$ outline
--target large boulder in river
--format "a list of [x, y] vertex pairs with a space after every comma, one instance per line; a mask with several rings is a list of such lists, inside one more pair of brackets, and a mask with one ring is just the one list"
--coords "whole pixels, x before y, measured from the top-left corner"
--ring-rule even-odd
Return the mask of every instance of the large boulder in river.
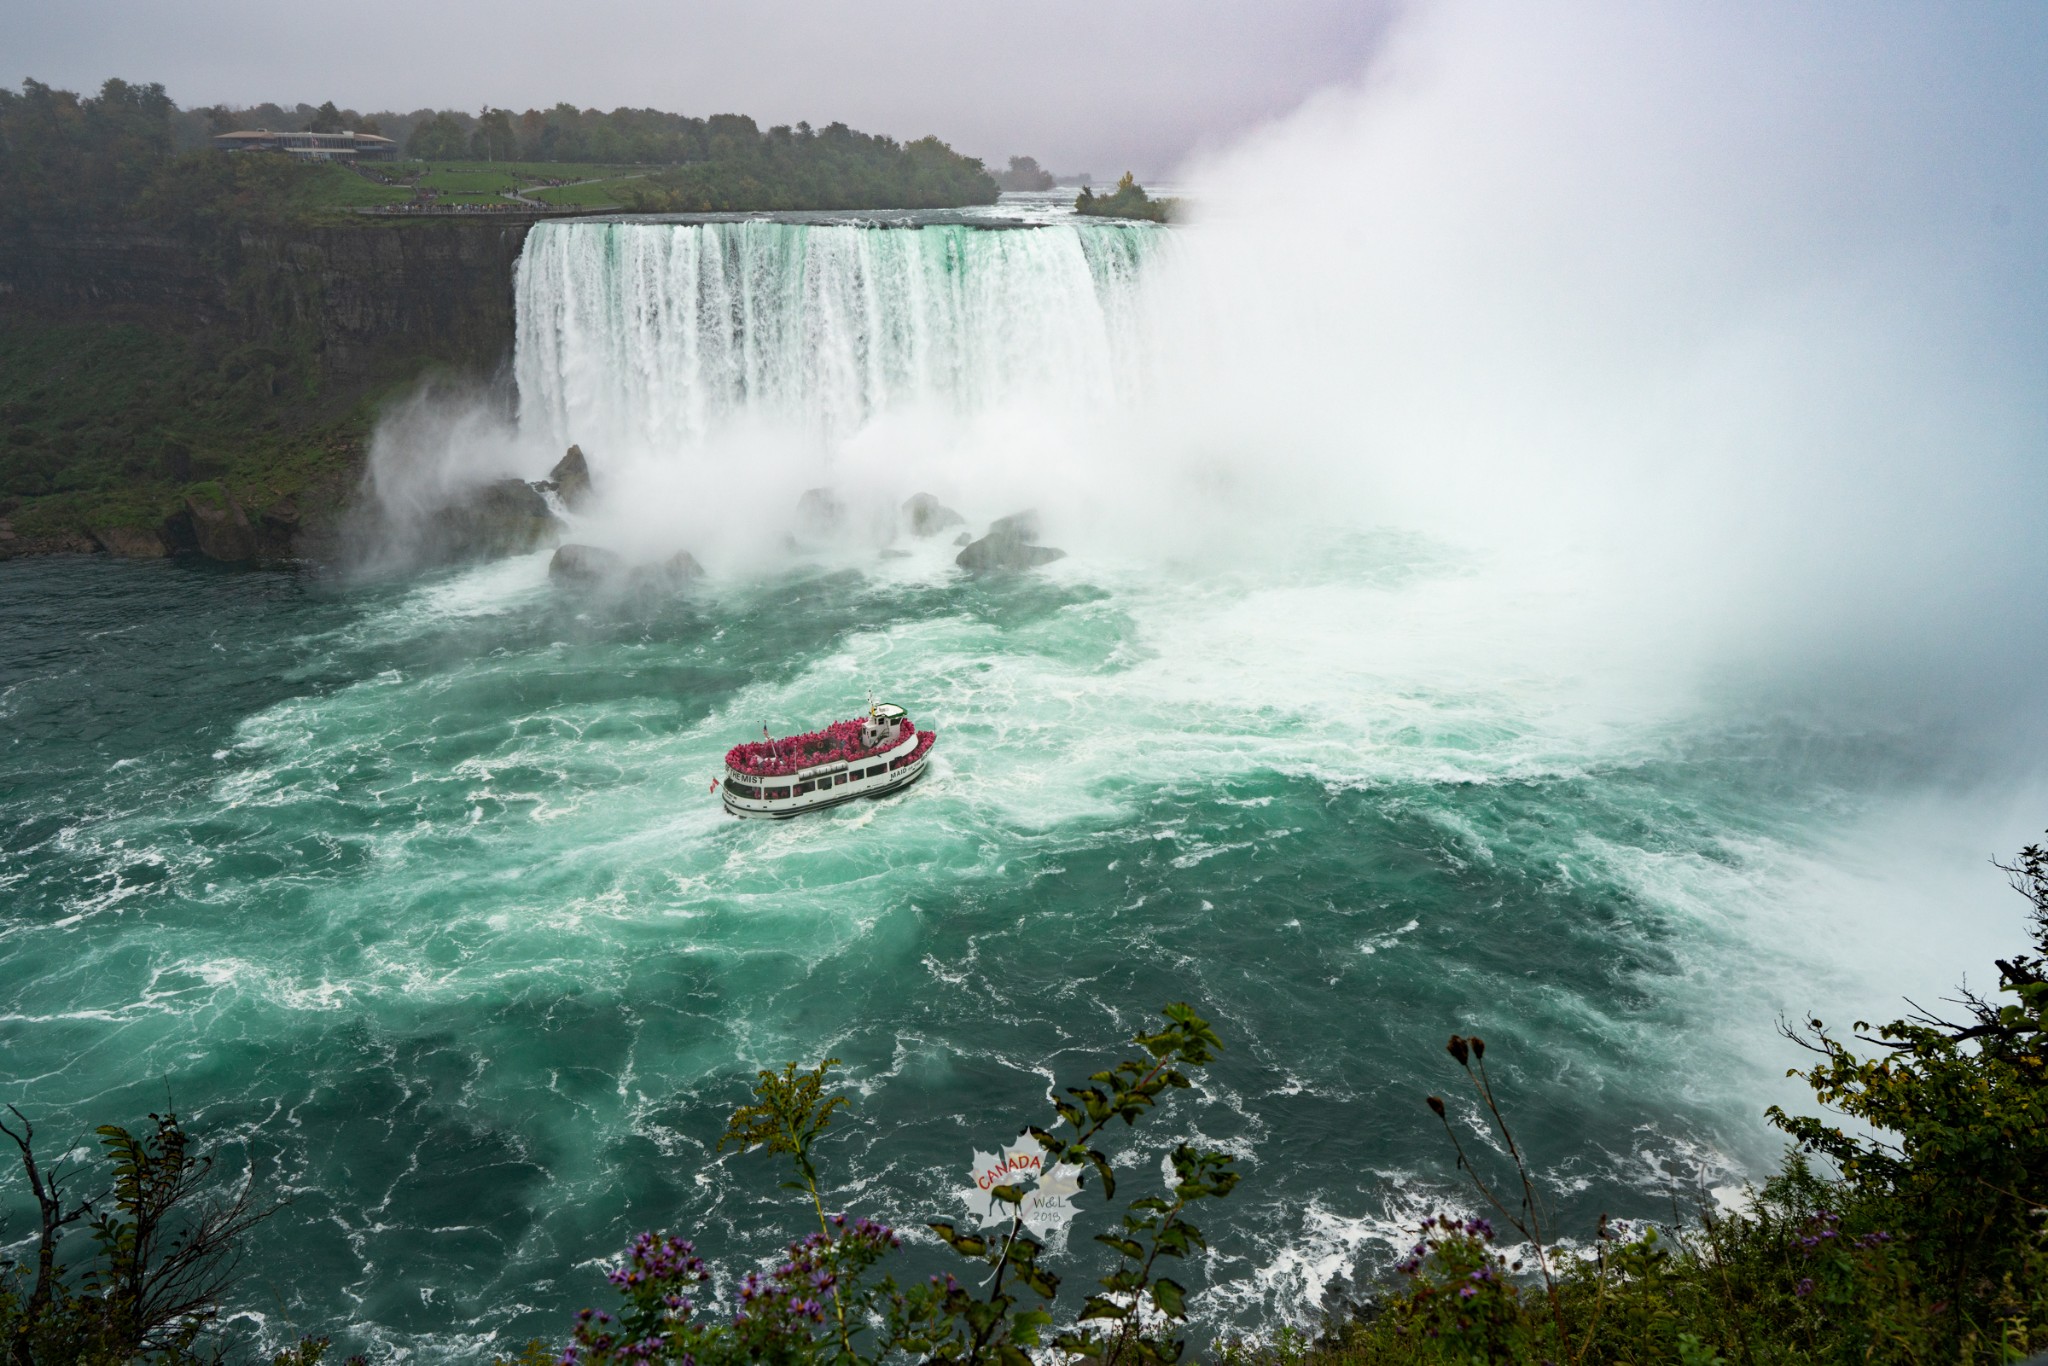
[[639, 565], [632, 569], [628, 583], [641, 593], [669, 593], [685, 588], [704, 577], [704, 569], [688, 551], [680, 551], [660, 563]]
[[519, 479], [500, 479], [473, 488], [433, 515], [429, 532], [435, 543], [429, 549], [441, 558], [459, 559], [490, 558], [531, 552], [555, 537], [561, 528], [541, 492], [534, 485]]
[[704, 576], [704, 570], [689, 552], [681, 551], [659, 563], [630, 566], [622, 556], [598, 547], [573, 543], [558, 547], [549, 563], [550, 579], [559, 584], [590, 588], [604, 587], [633, 592], [670, 591], [682, 588]]
[[644, 567], [636, 573], [657, 586], [680, 587], [703, 578], [705, 573], [702, 567], [688, 551], [679, 551], [672, 556], [656, 565]]
[[1036, 544], [1039, 528], [1035, 510], [1028, 510], [1000, 519], [993, 523], [985, 536], [968, 544], [956, 558], [956, 564], [972, 572], [1006, 572], [1032, 568], [1064, 558], [1066, 551]]
[[827, 536], [839, 530], [846, 517], [846, 506], [833, 489], [826, 487], [805, 490], [797, 503], [798, 529], [804, 535], [815, 537]]
[[207, 558], [226, 563], [243, 563], [255, 558], [257, 549], [255, 533], [242, 509], [231, 496], [223, 495], [220, 503], [189, 495], [183, 501], [197, 551]]
[[942, 504], [933, 494], [921, 492], [914, 495], [901, 506], [913, 535], [922, 537], [936, 534], [955, 526], [964, 525], [965, 519], [958, 513]]
[[92, 529], [91, 536], [107, 553], [117, 558], [151, 559], [167, 557], [169, 550], [163, 537], [156, 529], [123, 526]]
[[581, 585], [593, 585], [620, 578], [626, 572], [626, 561], [616, 553], [596, 547], [578, 544], [566, 544], [557, 548], [549, 564], [550, 580]]
[[579, 445], [571, 445], [562, 460], [556, 464], [539, 487], [556, 493], [564, 507], [575, 510], [591, 493], [591, 481], [586, 459]]

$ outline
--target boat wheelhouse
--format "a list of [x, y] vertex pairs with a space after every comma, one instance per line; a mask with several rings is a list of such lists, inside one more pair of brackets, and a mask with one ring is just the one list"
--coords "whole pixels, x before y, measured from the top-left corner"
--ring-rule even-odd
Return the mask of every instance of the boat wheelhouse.
[[792, 737], [739, 744], [728, 751], [721, 795], [726, 809], [734, 816], [784, 818], [833, 806], [858, 797], [878, 797], [913, 784], [926, 771], [937, 732], [919, 731], [901, 706], [879, 703], [864, 718], [836, 722], [819, 731]]

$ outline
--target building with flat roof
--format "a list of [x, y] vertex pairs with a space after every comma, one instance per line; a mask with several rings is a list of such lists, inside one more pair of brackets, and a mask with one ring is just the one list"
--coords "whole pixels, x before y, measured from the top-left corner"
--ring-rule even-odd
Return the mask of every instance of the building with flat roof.
[[391, 139], [375, 134], [352, 132], [330, 133], [296, 132], [275, 132], [260, 129], [219, 134], [212, 139], [215, 149], [226, 152], [273, 152], [308, 160], [389, 161], [397, 159], [398, 145]]

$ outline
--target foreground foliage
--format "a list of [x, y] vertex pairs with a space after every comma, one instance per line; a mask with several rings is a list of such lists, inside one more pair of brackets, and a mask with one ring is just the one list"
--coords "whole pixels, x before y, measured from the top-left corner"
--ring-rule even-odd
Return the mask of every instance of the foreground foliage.
[[[991, 1194], [1013, 1212], [993, 1236], [938, 1221], [926, 1225], [939, 1242], [974, 1266], [966, 1284], [950, 1272], [906, 1285], [876, 1270], [902, 1249], [903, 1236], [893, 1228], [824, 1209], [813, 1147], [846, 1099], [825, 1089], [832, 1058], [809, 1071], [760, 1072], [753, 1103], [734, 1113], [722, 1143], [787, 1155], [810, 1199], [819, 1230], [792, 1244], [772, 1271], [750, 1273], [720, 1298], [707, 1268], [687, 1241], [643, 1233], [609, 1277], [623, 1301], [617, 1313], [583, 1310], [560, 1366], [661, 1362], [711, 1366], [749, 1362], [851, 1364], [901, 1360], [1029, 1366], [1034, 1356], [1161, 1366], [1182, 1356], [1187, 1289], [1163, 1273], [1165, 1262], [1207, 1245], [1186, 1212], [1196, 1201], [1227, 1196], [1238, 1180], [1229, 1155], [1178, 1145], [1171, 1158], [1175, 1178], [1166, 1193], [1131, 1200], [1117, 1228], [1095, 1236], [1120, 1258], [1067, 1330], [1054, 1333], [1051, 1307], [1062, 1282], [1041, 1260], [1045, 1245], [1025, 1230], [1023, 1188], [998, 1184]], [[1029, 1129], [1042, 1151], [1042, 1172], [1073, 1191], [1095, 1176], [1105, 1201], [1115, 1196], [1117, 1170], [1097, 1144], [1114, 1121], [1134, 1124], [1222, 1049], [1215, 1031], [1186, 1005], [1171, 1005], [1163, 1029], [1134, 1038], [1140, 1052], [1068, 1089], [1048, 1125]]]
[[[1506, 1160], [1497, 1176], [1482, 1171], [1433, 1096], [1429, 1101], [1501, 1231], [1487, 1218], [1434, 1217], [1397, 1270], [1403, 1284], [1311, 1345], [1297, 1338], [1225, 1353], [1242, 1362], [1327, 1366], [1480, 1361], [1751, 1363], [2009, 1363], [2048, 1348], [2048, 894], [2048, 851], [2030, 846], [2006, 872], [2031, 905], [2033, 953], [1999, 961], [1999, 1000], [1962, 995], [1962, 1022], [1920, 1012], [1876, 1029], [1857, 1021], [1846, 1039], [1815, 1019], [1791, 1034], [1819, 1057], [1801, 1076], [1825, 1105], [1870, 1127], [1871, 1135], [1772, 1107], [1769, 1118], [1796, 1141], [1783, 1169], [1736, 1215], [1703, 1210], [1696, 1224], [1621, 1236], [1603, 1220], [1589, 1234], [1586, 1255], [1561, 1257], [1539, 1193], [1493, 1093], [1482, 1039], [1453, 1037], [1448, 1049], [1474, 1090]], [[1826, 1158], [1837, 1174], [1816, 1171], [1811, 1156]]]
[[[12, 1124], [0, 1122], [0, 1132], [15, 1144], [36, 1215], [32, 1265], [9, 1266], [0, 1282], [0, 1337], [14, 1366], [154, 1360], [164, 1362], [203, 1361], [218, 1354], [208, 1338], [236, 1272], [246, 1234], [277, 1208], [255, 1200], [253, 1178], [228, 1187], [213, 1180], [214, 1157], [196, 1150], [175, 1112], [149, 1116], [150, 1128], [139, 1135], [114, 1125], [99, 1128], [105, 1183], [89, 1196], [75, 1193], [86, 1172], [37, 1158], [34, 1126], [11, 1106]], [[302, 1344], [298, 1354], [318, 1356], [325, 1346]]]

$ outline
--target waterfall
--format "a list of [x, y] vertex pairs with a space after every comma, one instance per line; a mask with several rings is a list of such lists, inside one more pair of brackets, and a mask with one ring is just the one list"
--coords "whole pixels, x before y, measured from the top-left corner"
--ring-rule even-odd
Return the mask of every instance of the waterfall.
[[831, 448], [892, 407], [922, 404], [969, 416], [1011, 403], [1099, 406], [1138, 381], [1139, 273], [1167, 236], [1147, 227], [1079, 224], [997, 230], [955, 225], [888, 228], [747, 221], [722, 223], [568, 222], [536, 225], [518, 265], [516, 374], [523, 432], [557, 449], [574, 440], [596, 450], [664, 453], [700, 445], [737, 421], [766, 422]]

